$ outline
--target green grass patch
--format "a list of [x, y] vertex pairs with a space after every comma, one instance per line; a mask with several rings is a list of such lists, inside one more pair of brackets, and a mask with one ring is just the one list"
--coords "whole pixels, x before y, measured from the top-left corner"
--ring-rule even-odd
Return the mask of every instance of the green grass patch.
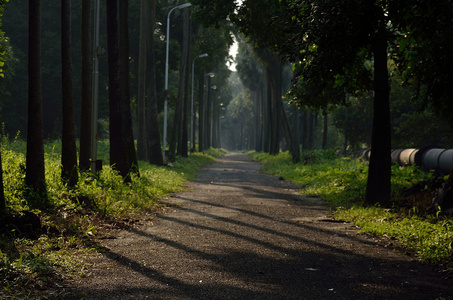
[[[298, 184], [301, 188], [301, 192], [307, 195], [322, 198], [332, 209], [336, 218], [352, 223], [360, 227], [360, 232], [397, 240], [408, 251], [412, 252], [422, 261], [438, 264], [453, 262], [453, 220], [437, 215], [425, 215], [419, 211], [417, 207], [410, 209], [404, 209], [397, 205], [391, 209], [387, 209], [376, 206], [371, 207], [364, 205], [368, 167], [368, 163], [363, 160], [337, 156], [331, 151], [303, 152], [301, 164], [293, 164], [289, 152], [284, 152], [274, 156], [269, 154], [252, 152], [248, 153], [257, 161], [265, 165], [264, 172], [278, 176]], [[431, 177], [414, 166], [404, 168], [394, 165], [392, 169], [391, 185], [392, 189], [392, 198], [397, 202], [403, 191], [412, 186]]]
[[435, 264], [439, 264], [451, 262], [453, 257], [453, 251], [452, 247], [453, 237], [453, 220], [429, 215], [422, 217], [417, 215], [405, 214], [399, 214], [394, 211], [377, 207], [365, 207], [355, 206], [348, 209], [338, 209], [335, 214], [336, 218], [350, 222], [360, 227], [360, 232], [397, 240], [408, 250], [412, 252], [423, 261]]
[[223, 156], [223, 155], [228, 153], [228, 151], [222, 148], [218, 149], [210, 147], [209, 149], [203, 151], [204, 154], [217, 158], [219, 158]]

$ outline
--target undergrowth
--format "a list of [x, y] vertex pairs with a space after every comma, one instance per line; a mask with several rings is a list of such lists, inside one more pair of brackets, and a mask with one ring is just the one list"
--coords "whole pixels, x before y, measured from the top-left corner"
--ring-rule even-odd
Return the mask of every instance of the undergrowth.
[[[136, 215], [146, 212], [151, 214], [162, 206], [160, 199], [182, 189], [188, 180], [193, 180], [201, 166], [214, 162], [216, 157], [222, 156], [225, 151], [210, 149], [204, 153], [194, 153], [187, 158], [180, 157], [167, 166], [157, 166], [144, 162], [139, 162], [140, 176], [132, 175], [132, 183], [124, 183], [122, 177], [108, 165], [108, 141], [99, 141], [99, 156], [105, 162], [97, 177], [80, 172], [78, 184], [73, 188], [66, 187], [61, 180], [61, 142], [48, 140], [45, 144], [45, 171], [48, 197], [50, 203], [49, 207], [42, 211], [35, 209], [27, 201], [25, 195], [25, 159], [26, 143], [18, 138], [10, 140], [4, 136], [2, 144], [3, 181], [8, 215], [2, 217], [0, 225], [0, 299], [40, 299], [44, 297], [56, 297], [63, 293], [62, 283], [69, 275], [85, 276], [89, 274], [84, 258], [104, 249], [96, 241], [99, 229], [107, 224], [121, 224], [134, 219]], [[38, 217], [38, 226], [21, 227], [22, 219]]]
[[431, 178], [431, 174], [425, 174], [415, 166], [406, 167], [392, 166], [392, 176], [391, 180], [392, 198], [395, 202], [394, 207], [390, 209], [377, 206], [366, 206], [364, 201], [368, 168], [368, 164], [364, 160], [345, 157], [339, 157], [332, 151], [314, 151], [303, 153], [301, 163], [293, 164], [289, 153], [285, 152], [275, 155], [253, 152], [249, 153], [254, 159], [265, 165], [265, 172], [276, 175], [299, 185], [303, 193], [309, 196], [320, 197], [332, 208], [337, 219], [350, 222], [360, 227], [360, 232], [398, 240], [404, 249], [412, 253], [422, 261], [439, 265], [445, 263], [451, 267], [453, 260], [453, 220], [439, 214], [435, 215], [428, 215], [414, 207], [410, 209], [401, 207], [398, 201], [404, 191], [414, 185]]

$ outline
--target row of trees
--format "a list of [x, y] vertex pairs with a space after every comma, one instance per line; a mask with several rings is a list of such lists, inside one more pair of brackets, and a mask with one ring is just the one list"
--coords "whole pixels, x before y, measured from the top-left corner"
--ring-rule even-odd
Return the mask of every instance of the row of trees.
[[[452, 27], [448, 19], [453, 9], [453, 3], [447, 0], [434, 3], [425, 0], [411, 1], [394, 1], [390, 0], [360, 1], [268, 0], [244, 0], [240, 6], [233, 0], [212, 1], [204, 0], [193, 0], [202, 8], [198, 15], [207, 25], [216, 25], [219, 19], [229, 18], [255, 47], [254, 51], [264, 66], [268, 88], [278, 91], [281, 78], [281, 62], [285, 60], [293, 63], [295, 83], [287, 97], [300, 106], [307, 106], [326, 112], [330, 107], [344, 104], [347, 95], [355, 96], [373, 91], [373, 115], [371, 144], [372, 152], [370, 163], [366, 197], [368, 203], [388, 204], [390, 197], [390, 165], [391, 131], [389, 60], [395, 62], [396, 71], [400, 71], [405, 81], [416, 82], [425, 104], [432, 104], [451, 121], [451, 92], [447, 87], [451, 73], [448, 62], [452, 59], [449, 52], [452, 45], [450, 35]], [[272, 115], [282, 117], [280, 124], [282, 130], [286, 128], [284, 118], [277, 108]], [[276, 94], [279, 104], [281, 98]], [[292, 142], [289, 136], [288, 144]]]
[[[361, 149], [369, 147], [371, 140], [370, 134], [372, 129], [373, 97], [372, 90], [359, 95], [347, 94], [343, 105], [329, 105], [328, 109], [322, 108], [318, 109], [309, 105], [298, 107], [285, 103], [284, 106], [294, 133], [303, 149], [333, 149], [340, 150], [344, 153], [359, 154]], [[436, 115], [432, 105], [424, 107], [422, 98], [414, 99], [418, 92], [416, 86], [409, 84], [402, 85], [403, 79], [400, 74], [396, 71], [394, 62], [389, 61], [391, 91], [390, 96], [392, 132], [392, 148], [422, 147], [426, 145], [436, 145], [442, 148], [447, 148], [451, 146], [451, 135], [446, 118]], [[229, 133], [223, 146], [233, 149], [254, 149], [262, 152], [262, 147], [259, 143], [263, 132], [256, 128], [262, 124], [262, 103], [266, 98], [266, 86], [261, 84], [255, 92], [255, 85], [262, 81], [263, 71], [261, 64], [256, 59], [250, 46], [244, 42], [239, 47], [239, 51], [236, 57], [238, 74], [245, 87], [242, 93], [231, 102], [227, 110], [227, 117], [224, 125]], [[287, 66], [283, 74], [283, 90], [288, 91], [292, 72]], [[252, 84], [248, 87], [247, 82]]]
[[[355, 100], [373, 95], [373, 109], [371, 146], [372, 150], [367, 189], [367, 202], [386, 204], [390, 198], [390, 155], [391, 139], [390, 82], [396, 78], [388, 74], [399, 74], [400, 81], [414, 82], [421, 103], [434, 107], [451, 121], [451, 96], [447, 86], [450, 76], [448, 53], [451, 47], [449, 16], [453, 6], [448, 0], [433, 4], [425, 0], [409, 1], [378, 0], [364, 3], [360, 1], [264, 0], [244, 0], [240, 5], [233, 0], [192, 0], [193, 19], [189, 17], [189, 10], [175, 11], [170, 44], [169, 104], [171, 108], [169, 148], [170, 156], [187, 155], [189, 114], [189, 78], [191, 62], [200, 54], [209, 53], [208, 57], [196, 61], [195, 105], [198, 111], [198, 144], [200, 150], [219, 145], [221, 111], [227, 106], [227, 122], [239, 124], [253, 123], [251, 138], [236, 143], [237, 147], [250, 147], [276, 154], [282, 146], [290, 151], [295, 162], [300, 160], [300, 135], [305, 146], [313, 143], [312, 133], [319, 111], [324, 117], [324, 144], [326, 144], [329, 111], [349, 101], [348, 116], [358, 112], [354, 107]], [[63, 177], [71, 186], [76, 180], [77, 155], [74, 162], [74, 136], [80, 135], [79, 168], [85, 170], [89, 167], [89, 121], [91, 97], [90, 51], [91, 13], [93, 1], [85, 0], [71, 8], [66, 2], [44, 1], [43, 24], [36, 17], [40, 1], [15, 0], [7, 5], [4, 20], [7, 33], [11, 32], [11, 41], [5, 44], [5, 79], [2, 83], [2, 115], [8, 132], [13, 133], [26, 123], [30, 160], [40, 163], [27, 165], [27, 173], [32, 172], [36, 176], [27, 176], [27, 185], [44, 188], [41, 144], [44, 137], [62, 137], [66, 154], [62, 155]], [[165, 21], [168, 11], [183, 1], [130, 0], [101, 2], [101, 39], [107, 47], [107, 56], [100, 56], [101, 70], [109, 70], [100, 74], [99, 120], [106, 120], [99, 134], [110, 137], [111, 153], [110, 161], [127, 181], [131, 170], [138, 173], [137, 160], [132, 132], [137, 131], [138, 158], [158, 164], [162, 163], [158, 125], [162, 116], [164, 93]], [[226, 84], [230, 74], [225, 64], [228, 59], [228, 47], [231, 43], [231, 23], [238, 30], [237, 39], [245, 39], [250, 46], [241, 43], [238, 70], [240, 80], [250, 93], [240, 95], [230, 102], [230, 91]], [[42, 108], [28, 104], [28, 108], [34, 112], [42, 111], [41, 127], [31, 114], [23, 113], [23, 99], [42, 104]], [[342, 113], [331, 122], [347, 129], [347, 123]], [[304, 109], [303, 119], [295, 106], [290, 108], [282, 102], [282, 97]], [[30, 28], [24, 26], [24, 7], [29, 9]], [[29, 95], [25, 95], [21, 83], [30, 78]], [[49, 116], [61, 116], [54, 110], [62, 108], [68, 117], [54, 119]], [[52, 42], [60, 35], [54, 28], [61, 28], [61, 45]], [[289, 93], [284, 92], [291, 76], [294, 81]], [[72, 13], [70, 20], [83, 26], [71, 27], [68, 11]], [[81, 62], [80, 68], [70, 69], [73, 63]], [[344, 137], [353, 142], [352, 130]], [[61, 16], [61, 24], [55, 25], [56, 16]], [[43, 91], [33, 85], [41, 81]], [[29, 116], [28, 123], [21, 119], [24, 114]], [[244, 110], [254, 117], [247, 120]], [[205, 75], [214, 71], [214, 79]], [[38, 40], [47, 45], [42, 50]], [[304, 133], [297, 132], [303, 123]], [[82, 105], [69, 106], [79, 100]], [[215, 85], [219, 88], [214, 91], [208, 87]], [[36, 39], [30, 44], [27, 37]], [[40, 27], [44, 34], [38, 37]], [[39, 66], [41, 57], [45, 63]], [[66, 99], [57, 103], [54, 99]]]
[[[99, 134], [110, 139], [110, 164], [129, 182], [131, 173], [139, 174], [137, 159], [163, 165], [159, 120], [163, 105], [163, 92], [166, 22], [162, 22], [171, 8], [182, 4], [182, 1], [162, 1], [146, 0], [124, 1], [84, 1], [71, 4], [70, 0], [54, 1], [27, 1], [17, 0], [6, 4], [3, 0], [1, 8], [5, 8], [4, 27], [10, 38], [4, 43], [9, 51], [5, 56], [7, 81], [2, 81], [3, 98], [1, 102], [2, 115], [7, 133], [13, 134], [17, 131], [25, 131], [27, 139], [26, 168], [26, 183], [31, 206], [46, 207], [47, 203], [43, 142], [45, 138], [62, 138], [62, 179], [70, 187], [75, 187], [78, 179], [78, 170], [86, 171], [90, 168], [92, 132], [91, 119], [96, 107], [92, 106], [93, 94], [97, 92], [91, 84], [95, 69], [92, 65], [93, 53], [99, 57]], [[210, 53], [208, 58], [198, 62], [195, 77], [200, 94], [195, 93], [195, 104], [203, 97], [205, 73], [216, 70], [215, 84], [223, 87], [218, 101], [228, 101], [226, 82], [229, 72], [225, 63], [228, 59], [228, 49], [232, 40], [225, 21], [222, 29], [204, 29], [199, 22], [189, 23], [190, 10], [186, 8], [173, 15], [184, 20], [173, 23], [170, 50], [169, 98], [170, 106], [170, 157], [187, 154], [189, 111], [189, 62], [200, 52]], [[96, 25], [93, 21], [97, 9], [100, 9], [100, 41], [107, 49], [91, 45]], [[28, 82], [28, 95], [23, 95], [23, 82]], [[137, 153], [135, 148], [133, 131], [137, 132]], [[77, 136], [79, 136], [79, 157], [77, 157]], [[23, 113], [23, 107], [28, 108], [28, 113]], [[0, 206], [5, 207], [3, 197]], [[54, 20], [61, 20], [57, 26]], [[23, 124], [27, 124], [27, 129], [22, 128]], [[28, 120], [21, 119], [24, 114]], [[102, 55], [106, 49], [107, 55]]]
[[[122, 6], [119, 14], [116, 1], [107, 1], [107, 12], [109, 63], [109, 71], [110, 135], [110, 158], [111, 162], [122, 176], [127, 180], [130, 172], [138, 172], [132, 129], [131, 119], [129, 90], [128, 51], [127, 2], [121, 2]], [[28, 58], [28, 104], [26, 170], [26, 184], [28, 188], [28, 196], [32, 205], [38, 207], [46, 207], [47, 201], [45, 178], [42, 94], [41, 1], [29, 1]], [[74, 111], [71, 45], [71, 0], [61, 0], [61, 55], [62, 101], [62, 152], [61, 156], [62, 170], [62, 178], [69, 186], [74, 187], [78, 179], [78, 171]], [[83, 120], [90, 120], [92, 116], [82, 116]], [[83, 167], [87, 165], [86, 161], [82, 163]]]

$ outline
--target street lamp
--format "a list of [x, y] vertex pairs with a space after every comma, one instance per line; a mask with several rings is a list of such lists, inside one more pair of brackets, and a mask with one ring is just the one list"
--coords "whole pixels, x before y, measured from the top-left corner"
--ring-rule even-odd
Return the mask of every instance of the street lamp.
[[196, 59], [199, 58], [207, 57], [209, 55], [206, 53], [199, 55], [194, 58], [192, 64], [192, 84], [191, 103], [191, 124], [190, 129], [191, 127], [191, 133], [190, 142], [191, 152], [194, 152], [194, 126], [193, 121], [194, 115], [193, 106], [194, 100], [193, 102], [194, 86], [194, 64]]
[[176, 9], [181, 9], [186, 8], [191, 6], [191, 3], [185, 3], [171, 9], [168, 14], [167, 17], [167, 23], [166, 46], [166, 53], [165, 76], [165, 84], [164, 88], [165, 92], [164, 99], [164, 115], [163, 138], [163, 158], [165, 159], [166, 144], [167, 132], [167, 119], [168, 99], [169, 95], [168, 88], [168, 70], [169, 50], [169, 46], [170, 24], [170, 16], [172, 12]]

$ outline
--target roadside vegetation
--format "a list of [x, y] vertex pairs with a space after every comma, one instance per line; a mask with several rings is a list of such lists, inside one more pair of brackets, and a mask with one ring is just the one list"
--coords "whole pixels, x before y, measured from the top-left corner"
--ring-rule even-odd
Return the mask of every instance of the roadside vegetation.
[[124, 183], [123, 179], [108, 163], [108, 141], [99, 141], [99, 156], [104, 162], [103, 167], [96, 178], [90, 174], [80, 173], [78, 185], [71, 189], [62, 184], [60, 161], [61, 145], [60, 141], [49, 141], [45, 143], [46, 180], [49, 202], [48, 208], [37, 210], [38, 204], [26, 202], [25, 171], [25, 142], [19, 139], [11, 140], [3, 137], [2, 146], [3, 177], [7, 210], [6, 216], [1, 216], [0, 229], [0, 299], [39, 299], [47, 297], [57, 297], [65, 291], [61, 284], [70, 276], [87, 276], [91, 272], [87, 261], [88, 257], [104, 250], [97, 241], [108, 236], [111, 230], [126, 228], [150, 218], [166, 205], [161, 201], [170, 194], [183, 189], [188, 180], [193, 180], [201, 166], [211, 163], [224, 153], [218, 150], [210, 149], [204, 153], [195, 153], [186, 158], [179, 157], [167, 166], [158, 166], [140, 162], [140, 177], [132, 176], [132, 183]]
[[435, 179], [430, 173], [426, 174], [415, 166], [407, 167], [392, 166], [392, 177], [391, 182], [393, 207], [385, 208], [378, 206], [364, 205], [364, 199], [368, 167], [368, 163], [360, 158], [340, 157], [332, 151], [311, 151], [302, 154], [303, 163], [294, 164], [289, 153], [285, 152], [275, 155], [253, 152], [249, 153], [255, 160], [265, 165], [264, 171], [295, 183], [299, 185], [306, 196], [320, 197], [331, 207], [333, 216], [337, 219], [352, 223], [359, 227], [359, 233], [368, 234], [384, 239], [387, 243], [415, 256], [421, 261], [441, 267], [445, 271], [452, 272], [453, 254], [453, 219], [443, 212], [426, 213], [435, 195], [435, 187], [440, 185], [445, 178]]

